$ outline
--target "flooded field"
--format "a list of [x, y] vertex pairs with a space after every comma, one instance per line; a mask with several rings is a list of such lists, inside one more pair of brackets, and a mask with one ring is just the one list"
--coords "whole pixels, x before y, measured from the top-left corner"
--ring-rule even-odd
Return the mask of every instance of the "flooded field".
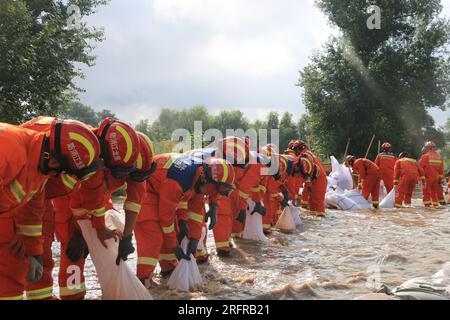
[[[351, 211], [347, 212], [328, 210], [325, 218], [313, 217], [302, 211], [303, 224], [292, 234], [285, 234], [275, 231], [269, 237], [270, 243], [266, 245], [239, 239], [234, 241], [236, 247], [232, 250], [233, 258], [220, 258], [215, 254], [213, 234], [208, 234], [208, 250], [211, 255], [209, 264], [199, 266], [205, 283], [202, 292], [182, 293], [166, 289], [166, 279], [156, 276], [154, 285], [150, 290], [154, 299], [353, 299], [372, 292], [372, 288], [384, 284], [392, 288], [414, 277], [429, 276], [440, 270], [445, 262], [450, 261], [450, 206], [433, 209], [422, 208], [420, 199], [415, 199], [413, 208], [381, 210]], [[89, 259], [85, 270], [87, 291], [86, 299], [101, 299], [101, 291], [96, 279], [93, 264]], [[134, 254], [127, 263], [135, 270], [136, 258]], [[55, 260], [59, 254], [59, 246], [55, 242]], [[58, 264], [54, 271], [56, 280]]]

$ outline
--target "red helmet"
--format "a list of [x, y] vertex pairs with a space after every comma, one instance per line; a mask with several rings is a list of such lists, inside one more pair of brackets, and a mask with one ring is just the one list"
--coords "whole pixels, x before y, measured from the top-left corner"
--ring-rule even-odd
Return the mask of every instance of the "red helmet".
[[298, 156], [302, 150], [307, 149], [307, 144], [302, 140], [291, 140], [288, 145], [288, 149], [293, 150], [295, 151]]
[[425, 143], [425, 147], [430, 150], [434, 150], [436, 148], [436, 144], [432, 141], [428, 141]]
[[386, 142], [381, 145], [381, 150], [386, 152], [390, 150], [391, 150], [392, 147], [390, 143], [388, 142]]
[[296, 157], [297, 155], [297, 154], [294, 150], [290, 149], [286, 150], [285, 149], [284, 154], [287, 155]]
[[278, 148], [278, 146], [274, 144], [269, 144], [260, 148], [260, 152], [268, 157], [269, 157], [273, 154], [275, 154], [279, 153]]
[[281, 175], [286, 174], [287, 176], [291, 176], [292, 175], [294, 171], [294, 167], [296, 164], [297, 158], [293, 156], [287, 155], [279, 155], [278, 160], [279, 158], [279, 169], [278, 173]]
[[226, 160], [212, 157], [205, 160], [204, 162], [207, 166], [208, 170], [207, 171], [207, 177], [212, 181], [216, 183], [220, 183], [230, 185], [234, 185], [235, 175], [234, 169], [232, 165]]
[[314, 178], [315, 175], [317, 171], [317, 168], [315, 164], [313, 159], [309, 156], [305, 155], [304, 156], [300, 156], [298, 159], [298, 164], [297, 164], [303, 177], [306, 178]]
[[352, 155], [347, 155], [345, 159], [345, 164], [348, 166], [352, 167], [354, 162], [356, 159], [356, 157]]
[[136, 170], [130, 174], [130, 178], [135, 181], [140, 182], [147, 180], [150, 176], [156, 169], [156, 163], [154, 163], [153, 158], [155, 154], [153, 144], [149, 137], [143, 133], [137, 132], [140, 143], [139, 144], [139, 152], [138, 157], [136, 163]]
[[140, 142], [136, 131], [126, 123], [110, 118], [106, 118], [100, 125], [97, 131], [97, 135], [100, 141], [102, 149], [102, 156], [106, 165], [111, 171], [115, 178], [123, 178], [136, 169], [136, 162], [138, 158], [140, 148], [139, 147]]
[[[83, 179], [94, 172], [99, 168], [100, 146], [98, 139], [92, 131], [85, 125], [79, 121], [71, 120], [61, 120], [54, 118], [51, 122], [49, 134], [49, 149], [50, 153], [59, 163], [61, 167], [61, 171], [70, 174], [76, 175], [79, 179]], [[49, 117], [45, 120], [49, 121]]]
[[227, 160], [234, 165], [240, 165], [247, 164], [249, 160], [249, 156], [250, 150], [249, 145], [245, 140], [235, 136], [231, 136], [223, 139], [218, 142], [217, 150], [218, 152], [218, 157], [221, 157]]

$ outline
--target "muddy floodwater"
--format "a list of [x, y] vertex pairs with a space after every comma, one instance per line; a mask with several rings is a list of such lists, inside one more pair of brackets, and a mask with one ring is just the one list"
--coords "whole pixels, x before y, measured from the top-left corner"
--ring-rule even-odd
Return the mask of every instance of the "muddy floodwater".
[[[422, 208], [420, 199], [414, 199], [413, 208], [357, 211], [348, 211], [328, 210], [325, 218], [313, 217], [302, 211], [301, 215], [303, 223], [293, 234], [286, 234], [276, 231], [269, 235], [269, 244], [265, 245], [251, 241], [241, 240], [234, 240], [236, 248], [232, 249], [233, 258], [218, 258], [215, 252], [212, 232], [208, 236], [208, 250], [211, 255], [209, 264], [199, 266], [204, 282], [203, 290], [199, 292], [182, 293], [165, 289], [167, 280], [156, 275], [154, 285], [150, 290], [154, 299], [353, 299], [372, 292], [372, 289], [382, 283], [392, 288], [414, 277], [429, 276], [440, 270], [445, 262], [450, 261], [450, 206], [433, 209]], [[96, 280], [95, 269], [88, 258], [85, 273], [86, 277], [87, 299], [101, 299], [101, 290]], [[134, 253], [128, 261], [129, 266], [135, 270], [136, 256]], [[54, 258], [58, 261], [59, 245], [54, 243]], [[56, 282], [59, 263], [56, 261], [54, 273]], [[116, 207], [122, 207], [119, 202]]]

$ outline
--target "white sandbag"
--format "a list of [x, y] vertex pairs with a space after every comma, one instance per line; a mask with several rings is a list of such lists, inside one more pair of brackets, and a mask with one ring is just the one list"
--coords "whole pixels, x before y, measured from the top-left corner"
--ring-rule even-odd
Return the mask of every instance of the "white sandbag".
[[275, 226], [276, 228], [280, 229], [280, 231], [287, 233], [292, 233], [296, 228], [296, 226], [292, 217], [291, 210], [291, 209], [288, 205], [283, 211], [278, 220]]
[[298, 226], [302, 224], [302, 221], [300, 217], [300, 212], [299, 208], [295, 206], [291, 203], [289, 203], [290, 212], [291, 214], [295, 225]]
[[382, 180], [380, 184], [379, 198], [380, 200], [384, 199], [387, 195], [387, 190]]
[[248, 201], [249, 207], [246, 213], [245, 228], [244, 226], [243, 239], [259, 241], [264, 243], [268, 243], [268, 238], [264, 234], [263, 229], [262, 216], [258, 213], [251, 214], [256, 204], [250, 199]]
[[206, 249], [204, 244], [204, 240], [206, 236], [207, 232], [207, 227], [203, 225], [202, 228], [202, 234], [197, 247], [197, 251], [202, 251]]
[[[107, 248], [103, 246], [97, 236], [97, 233], [89, 220], [79, 220], [78, 223], [79, 224], [84, 238], [89, 248], [90, 255], [96, 270], [98, 280], [102, 290], [102, 299], [107, 300], [151, 300], [152, 298], [148, 291], [124, 261], [120, 262], [119, 266], [115, 265], [118, 252], [118, 243], [112, 239], [106, 240]], [[111, 210], [106, 213], [105, 221], [108, 228], [113, 229], [118, 229], [123, 231], [124, 221], [124, 216], [116, 211]]]
[[[169, 279], [167, 284], [169, 289], [181, 291], [186, 292], [192, 291], [196, 291], [200, 289], [202, 285], [202, 278], [200, 274], [196, 260], [191, 253], [189, 261], [182, 259], [177, 265], [175, 269]], [[182, 240], [181, 247], [185, 253], [186, 252], [189, 241], [186, 237]]]
[[395, 204], [395, 189], [393, 188], [385, 198], [380, 202], [379, 207], [382, 208], [388, 209], [390, 208], [394, 208]]
[[329, 176], [333, 178], [332, 179], [336, 181], [336, 186], [343, 190], [351, 190], [353, 187], [353, 181], [352, 177], [351, 172], [345, 165], [339, 163], [335, 157], [331, 155], [330, 160], [331, 158], [332, 171]]
[[337, 200], [336, 207], [341, 210], [361, 210], [360, 206], [355, 202], [351, 199], [347, 197], [342, 194], [336, 194], [335, 196]]
[[361, 194], [361, 193], [354, 189], [352, 190], [348, 190], [343, 193], [343, 196], [351, 200], [357, 204], [361, 210], [365, 210], [370, 208], [370, 204]]
[[337, 197], [337, 192], [332, 190], [332, 191], [327, 192], [325, 196], [326, 206], [329, 208], [337, 208], [337, 204], [339, 200], [338, 195]]

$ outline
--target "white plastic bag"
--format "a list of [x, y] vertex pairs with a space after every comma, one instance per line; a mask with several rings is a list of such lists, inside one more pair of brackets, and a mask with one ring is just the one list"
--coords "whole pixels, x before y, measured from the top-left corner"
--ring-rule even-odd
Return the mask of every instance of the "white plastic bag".
[[300, 210], [291, 203], [289, 203], [290, 212], [291, 214], [295, 225], [298, 226], [302, 224], [302, 221], [300, 217]]
[[268, 238], [264, 234], [263, 229], [262, 216], [258, 213], [251, 214], [256, 204], [250, 199], [248, 201], [249, 207], [246, 213], [246, 217], [243, 235], [243, 239], [259, 241], [264, 243], [268, 243]]
[[[84, 238], [88, 246], [90, 255], [96, 270], [98, 280], [102, 289], [102, 299], [107, 300], [151, 300], [152, 298], [148, 291], [124, 261], [120, 261], [119, 267], [115, 264], [118, 252], [118, 243], [112, 239], [106, 240], [107, 248], [104, 247], [98, 239], [96, 231], [89, 220], [79, 220], [78, 223], [79, 224]], [[124, 216], [115, 210], [111, 210], [106, 213], [105, 221], [108, 228], [113, 229], [118, 229], [123, 231], [124, 221]]]
[[[181, 291], [186, 292], [198, 290], [202, 285], [202, 279], [196, 260], [192, 254], [190, 256], [190, 261], [183, 259], [179, 262], [169, 279], [167, 284], [169, 289]], [[186, 237], [182, 240], [181, 247], [185, 253], [186, 252], [189, 241]]]
[[361, 210], [366, 210], [370, 208], [370, 204], [361, 194], [361, 193], [354, 189], [352, 190], [348, 190], [343, 193], [343, 196], [351, 200], [356, 203]]
[[351, 173], [349, 169], [342, 164], [341, 165], [333, 155], [329, 158], [331, 159], [332, 171], [330, 175], [335, 182], [337, 187], [338, 187], [343, 190], [349, 190], [353, 189], [353, 181]]
[[335, 196], [337, 200], [336, 207], [341, 210], [359, 210], [361, 209], [359, 205], [351, 199], [347, 197], [342, 194], [336, 194]]
[[337, 196], [338, 193], [335, 191], [328, 191], [325, 196], [325, 199], [327, 207], [332, 208], [337, 208], [337, 204], [339, 199]]
[[395, 189], [393, 188], [385, 198], [380, 202], [379, 207], [385, 209], [394, 208], [395, 204]]
[[208, 231], [206, 226], [202, 226], [202, 234], [197, 247], [197, 253], [202, 252], [200, 253], [207, 254], [207, 250], [204, 243], [205, 238]]
[[292, 233], [296, 228], [296, 226], [292, 217], [291, 210], [291, 209], [288, 205], [283, 211], [278, 220], [275, 226], [277, 228], [281, 231], [285, 233]]

